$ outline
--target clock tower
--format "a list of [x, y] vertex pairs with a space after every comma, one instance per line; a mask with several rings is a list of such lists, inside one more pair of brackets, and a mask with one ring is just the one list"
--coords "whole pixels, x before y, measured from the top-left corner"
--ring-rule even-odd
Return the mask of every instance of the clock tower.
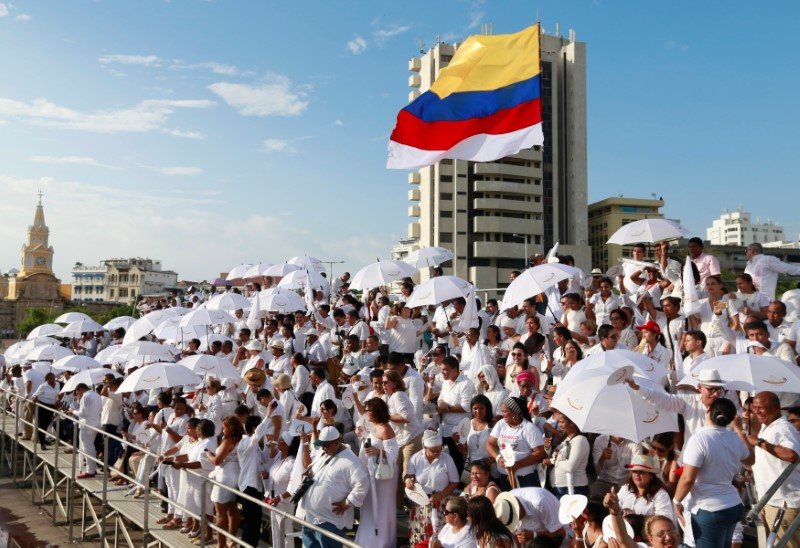
[[45, 219], [41, 200], [43, 192], [39, 191], [39, 201], [35, 213], [33, 224], [28, 227], [28, 235], [27, 240], [22, 247], [22, 265], [18, 277], [26, 277], [35, 273], [46, 273], [53, 274], [52, 265], [54, 250], [48, 243], [49, 235], [49, 229], [45, 223]]
[[9, 286], [8, 299], [15, 300], [50, 301], [61, 300], [58, 293], [59, 281], [55, 276], [53, 270], [53, 247], [49, 245], [49, 229], [45, 222], [42, 200], [42, 192], [39, 190], [39, 198], [34, 217], [33, 224], [28, 227], [27, 238], [21, 249], [21, 268], [16, 277], [9, 280]]

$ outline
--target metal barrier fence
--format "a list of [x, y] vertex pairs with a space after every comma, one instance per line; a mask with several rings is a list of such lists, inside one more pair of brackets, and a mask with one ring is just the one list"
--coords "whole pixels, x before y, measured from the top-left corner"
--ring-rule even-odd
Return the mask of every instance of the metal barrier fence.
[[[54, 525], [58, 509], [67, 518], [70, 542], [76, 540], [73, 528], [76, 520], [72, 518], [76, 508], [74, 481], [81, 457], [94, 461], [97, 466], [102, 466], [104, 473], [97, 475], [102, 480], [100, 517], [94, 516], [102, 545], [117, 546], [117, 538], [111, 545], [106, 537], [109, 487], [108, 480], [110, 469], [108, 446], [111, 439], [121, 444], [145, 455], [141, 466], [147, 466], [152, 462], [157, 463], [160, 455], [98, 428], [82, 423], [59, 410], [52, 409], [56, 436], [38, 428], [38, 412], [44, 405], [27, 400], [4, 388], [0, 388], [0, 401], [5, 401], [0, 428], [0, 475], [6, 463], [14, 483], [19, 484], [18, 469], [19, 453], [23, 450], [23, 481], [26, 481], [27, 452], [31, 451], [31, 504], [36, 505], [36, 467], [47, 465], [39, 462], [37, 434], [42, 431], [46, 437], [55, 439], [54, 468], [50, 478], [51, 486]], [[151, 473], [146, 469], [144, 483], [116, 469], [115, 473], [143, 491], [144, 517], [141, 524], [134, 524], [142, 530], [146, 542], [151, 533], [148, 525], [150, 504], [153, 499], [167, 502], [187, 516], [200, 521], [200, 546], [205, 547], [205, 532], [208, 528], [240, 546], [258, 548], [243, 541], [233, 534], [220, 528], [205, 516], [212, 514], [213, 508], [206, 508], [208, 490], [215, 486], [236, 495], [238, 499], [259, 505], [262, 509], [287, 519], [303, 528], [310, 529], [350, 548], [361, 548], [356, 543], [268, 504], [264, 501], [250, 496], [190, 469], [185, 469], [186, 473], [201, 479], [201, 509], [198, 515], [177, 502], [162, 495], [157, 489], [151, 492], [150, 485]], [[58, 437], [61, 421], [70, 421], [73, 425], [70, 468], [69, 476], [59, 469], [59, 454], [63, 441]], [[98, 459], [80, 450], [78, 439], [79, 428], [86, 428], [103, 437], [103, 458]], [[32, 449], [24, 448], [19, 440], [21, 425], [32, 427]], [[26, 421], [21, 411], [23, 402], [33, 405], [34, 413], [31, 421]], [[67, 498], [66, 505], [57, 497], [56, 490], [65, 480], [67, 485]], [[14, 419], [13, 440], [7, 428], [7, 420]], [[87, 501], [85, 497], [94, 494], [84, 490], [83, 509], [85, 514]], [[10, 449], [6, 446], [7, 437], [12, 445]], [[130, 536], [123, 531], [130, 545]]]

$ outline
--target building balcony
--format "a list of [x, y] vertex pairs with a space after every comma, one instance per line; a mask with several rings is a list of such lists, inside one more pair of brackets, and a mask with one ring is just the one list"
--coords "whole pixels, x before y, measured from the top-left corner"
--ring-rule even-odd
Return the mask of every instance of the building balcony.
[[524, 177], [541, 176], [542, 172], [542, 168], [528, 167], [492, 162], [486, 163], [474, 163], [474, 175], [481, 175], [508, 176], [513, 177]]
[[[525, 255], [525, 246], [523, 241], [518, 243], [514, 242], [473, 242], [473, 253], [475, 258], [490, 258], [513, 259], [518, 258], [522, 261]], [[529, 244], [527, 253], [531, 253], [532, 248]]]
[[408, 192], [408, 200], [411, 201], [415, 201], [419, 202], [421, 198], [421, 194], [419, 189], [410, 189]]
[[408, 238], [416, 239], [420, 238], [421, 229], [420, 227], [420, 223], [410, 223], [408, 226], [408, 232], [407, 234]]
[[412, 102], [420, 96], [420, 91], [416, 90], [413, 90], [408, 93], [408, 102], [410, 103]]
[[534, 234], [543, 234], [544, 230], [543, 221], [537, 220], [508, 218], [496, 216], [481, 216], [473, 218], [473, 230], [477, 233], [511, 233], [528, 234], [531, 241]]
[[421, 85], [421, 78], [419, 74], [413, 74], [409, 76], [408, 85], [410, 87], [415, 88], [419, 88]]
[[514, 200], [510, 200], [495, 198], [477, 198], [472, 201], [474, 209], [501, 211], [507, 211], [524, 212], [539, 213], [543, 212], [543, 204], [541, 203]]
[[408, 209], [408, 216], [410, 217], [414, 217], [419, 218], [421, 214], [420, 206], [409, 206]]
[[409, 60], [408, 66], [408, 70], [414, 72], [420, 72], [421, 68], [421, 59], [417, 57], [414, 57]]
[[419, 172], [413, 172], [408, 174], [408, 183], [411, 184], [420, 184], [421, 180], [421, 176]]
[[541, 195], [542, 191], [540, 186], [536, 186], [532, 184], [524, 184], [501, 181], [482, 181], [478, 180], [474, 182], [474, 190], [477, 192], [500, 192], [508, 194]]

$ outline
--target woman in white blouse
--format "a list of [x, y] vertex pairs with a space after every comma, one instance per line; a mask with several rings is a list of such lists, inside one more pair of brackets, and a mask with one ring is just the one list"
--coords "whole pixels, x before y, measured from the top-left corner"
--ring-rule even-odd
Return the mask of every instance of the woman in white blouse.
[[636, 455], [628, 468], [631, 472], [631, 476], [625, 485], [620, 488], [618, 492], [619, 504], [624, 512], [634, 514], [646, 516], [656, 515], [667, 516], [675, 522], [671, 499], [660, 478], [661, 467], [657, 458], [647, 455]]
[[[293, 436], [288, 432], [283, 432], [275, 442], [270, 442], [270, 459], [267, 465], [266, 496], [273, 506], [288, 513], [294, 513], [294, 508], [288, 488], [292, 472], [300, 445], [300, 436]], [[294, 548], [293, 522], [273, 512], [270, 514], [272, 534], [272, 545], [277, 548]]]

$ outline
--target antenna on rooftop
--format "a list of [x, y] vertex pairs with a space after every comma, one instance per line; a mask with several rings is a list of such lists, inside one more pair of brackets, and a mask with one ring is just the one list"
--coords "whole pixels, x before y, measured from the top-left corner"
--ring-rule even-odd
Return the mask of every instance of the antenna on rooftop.
[[423, 54], [424, 52], [425, 44], [424, 40], [420, 40], [419, 42], [420, 46], [420, 54]]

